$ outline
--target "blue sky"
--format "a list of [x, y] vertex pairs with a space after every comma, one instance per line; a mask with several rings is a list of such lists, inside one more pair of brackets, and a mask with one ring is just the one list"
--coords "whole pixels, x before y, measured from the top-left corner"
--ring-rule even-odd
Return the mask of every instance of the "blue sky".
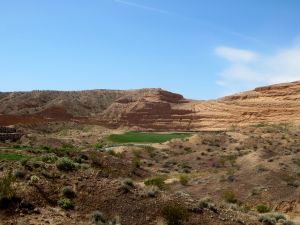
[[165, 0], [44, 0], [12, 0], [6, 1], [0, 0], [0, 91], [44, 89], [67, 90], [96, 89], [134, 89], [148, 87], [159, 87], [182, 94], [187, 98], [202, 99], [210, 99], [264, 85], [281, 82], [300, 80], [300, 12], [300, 1], [296, 0]]

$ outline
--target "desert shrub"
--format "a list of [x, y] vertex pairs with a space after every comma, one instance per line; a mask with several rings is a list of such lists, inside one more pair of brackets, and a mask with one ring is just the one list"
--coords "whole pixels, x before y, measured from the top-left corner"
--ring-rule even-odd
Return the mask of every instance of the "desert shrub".
[[[286, 220], [285, 216], [279, 213], [267, 213], [269, 214], [265, 214], [259, 217], [259, 221], [263, 223], [264, 224], [269, 225], [273, 225], [277, 223], [278, 222], [279, 222], [284, 225], [284, 224], [287, 225], [295, 225], [295, 223]], [[290, 222], [292, 223], [289, 223]]]
[[147, 186], [156, 186], [161, 189], [164, 188], [165, 184], [164, 182], [165, 178], [161, 176], [155, 176], [157, 177], [150, 178], [144, 181], [144, 184]]
[[105, 146], [104, 145], [103, 143], [98, 143], [100, 142], [96, 143], [95, 148], [97, 149], [101, 149]]
[[14, 176], [17, 178], [24, 178], [26, 176], [26, 172], [25, 172], [22, 170], [17, 170], [14, 172]]
[[289, 220], [285, 220], [287, 221], [283, 221], [282, 224], [283, 225], [299, 225], [299, 224]]
[[79, 164], [83, 163], [83, 159], [79, 156], [77, 156], [74, 158], [74, 162]]
[[260, 193], [264, 190], [263, 189], [262, 187], [256, 187], [251, 190], [251, 194], [252, 196], [262, 194]]
[[193, 210], [197, 211], [201, 210], [200, 211], [205, 208], [215, 212], [217, 212], [217, 209], [215, 205], [209, 197], [205, 197], [205, 198], [200, 199], [196, 205], [195, 209]]
[[247, 204], [241, 204], [243, 205], [238, 205], [238, 211], [245, 212], [243, 213], [247, 213], [251, 210], [251, 206]]
[[297, 182], [296, 178], [293, 176], [286, 176], [282, 179], [287, 183], [287, 185], [295, 187], [298, 187], [299, 185]]
[[144, 189], [144, 191], [147, 197], [149, 197], [153, 198], [157, 196], [159, 192], [159, 188], [156, 186], [146, 186]]
[[29, 184], [36, 184], [40, 179], [38, 176], [34, 175], [33, 175], [30, 177]]
[[70, 199], [66, 198], [61, 198], [57, 201], [57, 205], [63, 209], [72, 209], [74, 207], [72, 201]]
[[58, 158], [56, 154], [55, 153], [52, 153], [45, 155], [41, 157], [41, 160], [44, 162], [54, 162], [58, 160]]
[[266, 213], [271, 211], [271, 208], [268, 206], [264, 204], [260, 204], [256, 206], [256, 210], [260, 213]]
[[135, 158], [141, 158], [142, 154], [142, 151], [140, 150], [133, 150], [133, 152], [132, 152]]
[[115, 150], [110, 150], [108, 151], [107, 152], [107, 153], [113, 156], [118, 158], [122, 158], [123, 157], [122, 153], [118, 152], [113, 151]]
[[132, 164], [133, 168], [140, 168], [140, 159], [138, 157], [134, 157], [132, 161]]
[[25, 159], [21, 160], [21, 165], [25, 167], [26, 167], [28, 163], [30, 160], [31, 159]]
[[8, 207], [7, 206], [7, 205], [12, 198], [13, 198], [15, 194], [15, 190], [13, 186], [13, 185], [15, 181], [15, 177], [10, 170], [4, 177], [0, 179], [0, 208]]
[[186, 175], [182, 174], [181, 176], [180, 174], [179, 180], [182, 185], [187, 185], [189, 181], [189, 177]]
[[268, 215], [263, 215], [259, 217], [259, 222], [263, 223], [265, 225], [275, 225], [277, 221], [276, 220], [276, 219]]
[[97, 167], [102, 167], [102, 163], [103, 165], [101, 154], [100, 154], [96, 151], [91, 151], [89, 157], [91, 160], [91, 162], [92, 166]]
[[144, 148], [151, 158], [154, 158], [156, 155], [156, 149], [154, 147], [150, 146], [144, 146]]
[[283, 214], [277, 213], [269, 213], [271, 214], [267, 214], [276, 219], [276, 221], [282, 220], [286, 220], [286, 218]]
[[132, 164], [131, 162], [132, 166], [132, 173], [135, 173], [137, 169], [141, 167], [141, 165], [140, 158], [136, 157], [135, 156], [132, 160]]
[[134, 183], [133, 182], [130, 178], [127, 178], [122, 181], [121, 182], [119, 190], [120, 190], [124, 193], [126, 193], [130, 192], [130, 190], [134, 187]]
[[228, 203], [234, 203], [234, 204], [238, 202], [238, 201], [234, 193], [235, 192], [228, 190], [230, 191], [225, 191], [222, 195], [223, 200]]
[[225, 161], [227, 161], [233, 166], [234, 166], [238, 157], [237, 155], [226, 155], [228, 156], [224, 156]]
[[66, 157], [61, 157], [63, 158], [59, 158], [57, 161], [56, 165], [59, 170], [68, 171], [74, 170], [76, 168], [76, 164], [70, 159]]
[[121, 225], [121, 222], [119, 221], [121, 221], [119, 216], [115, 216], [115, 218], [107, 223], [110, 225]]
[[210, 203], [211, 205], [211, 199], [209, 197], [205, 197], [205, 198], [200, 199], [197, 204], [198, 207], [201, 208], [208, 208], [209, 206]]
[[69, 151], [70, 150], [74, 150], [75, 148], [75, 146], [70, 143], [64, 143], [61, 148], [63, 150]]
[[256, 169], [257, 172], [259, 173], [268, 171], [268, 167], [267, 169], [264, 165], [258, 165]]
[[183, 206], [177, 203], [167, 203], [161, 210], [161, 214], [162, 216], [166, 221], [168, 225], [180, 225], [184, 223], [188, 218], [188, 213], [187, 209]]
[[71, 188], [73, 187], [67, 186], [63, 188], [62, 191], [63, 196], [65, 196], [67, 198], [74, 198], [76, 195], [75, 191]]
[[97, 210], [97, 211], [92, 212], [90, 216], [90, 220], [92, 225], [103, 225], [105, 224], [105, 220], [102, 213], [101, 212]]
[[40, 146], [41, 149], [47, 151], [48, 152], [52, 150], [53, 149], [49, 146]]
[[292, 159], [294, 164], [295, 164], [300, 167], [300, 159]]

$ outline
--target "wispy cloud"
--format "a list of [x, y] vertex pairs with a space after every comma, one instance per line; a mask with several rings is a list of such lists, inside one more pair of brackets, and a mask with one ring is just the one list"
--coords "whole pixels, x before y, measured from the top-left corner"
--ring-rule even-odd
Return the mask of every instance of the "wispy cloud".
[[262, 85], [267, 85], [284, 82], [288, 82], [300, 80], [300, 42], [299, 42], [288, 48], [282, 49], [272, 54], [267, 55], [252, 51], [223, 46], [215, 48], [215, 54], [225, 60], [228, 64], [224, 70], [220, 72], [218, 81], [216, 83], [224, 88], [226, 92], [233, 92], [240, 91], [244, 89], [251, 88]]
[[201, 21], [195, 18], [193, 18], [186, 16], [181, 15], [177, 13], [166, 10], [137, 3], [131, 1], [123, 0], [111, 0], [117, 4], [121, 4], [129, 6], [129, 7], [133, 7], [154, 12], [171, 16], [178, 17], [184, 20], [188, 21], [192, 21], [198, 23], [211, 29], [213, 29], [226, 34], [238, 37], [242, 39], [257, 43], [262, 44], [262, 41], [256, 38], [249, 35], [244, 34], [225, 28], [219, 26], [215, 24], [213, 24], [207, 21], [201, 20]]
[[251, 51], [238, 49], [229, 47], [221, 46], [222, 47], [218, 47], [215, 49], [215, 53], [219, 56], [229, 61], [234, 62], [246, 62], [244, 63], [250, 62], [256, 60], [258, 56], [257, 55], [256, 53]]
[[233, 31], [227, 30], [228, 33], [234, 36], [239, 37], [242, 39], [250, 41], [256, 43], [260, 44], [264, 44], [263, 41], [255, 37], [248, 35]]
[[173, 14], [174, 16], [174, 14], [166, 10], [161, 9], [157, 8], [144, 5], [128, 1], [120, 0], [112, 0], [116, 3], [117, 3], [133, 7], [138, 8], [145, 10], [152, 11], [158, 13], [171, 15]]

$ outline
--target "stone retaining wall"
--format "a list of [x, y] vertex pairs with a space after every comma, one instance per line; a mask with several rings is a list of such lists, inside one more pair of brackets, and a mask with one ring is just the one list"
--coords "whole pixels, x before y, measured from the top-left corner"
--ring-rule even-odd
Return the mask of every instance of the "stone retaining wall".
[[17, 132], [18, 131], [14, 128], [0, 126], [0, 142], [11, 141], [15, 141], [19, 140], [22, 136], [22, 134]]

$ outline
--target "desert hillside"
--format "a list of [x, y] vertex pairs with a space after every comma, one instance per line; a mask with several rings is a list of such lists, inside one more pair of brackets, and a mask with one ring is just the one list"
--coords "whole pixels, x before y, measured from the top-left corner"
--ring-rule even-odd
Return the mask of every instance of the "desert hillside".
[[300, 99], [300, 82], [295, 82], [257, 88], [251, 91], [240, 93], [215, 100], [203, 101], [185, 99], [183, 96], [160, 89], [145, 89], [125, 91], [109, 90], [100, 90], [64, 92], [54, 91], [43, 91], [0, 93], [0, 125], [11, 125], [21, 123], [32, 123], [50, 121], [73, 121], [83, 123], [103, 125], [112, 128], [123, 128], [125, 127], [144, 130], [224, 130], [232, 127], [243, 126], [260, 123], [281, 122], [288, 122], [299, 123], [300, 119], [300, 104], [298, 100]]

